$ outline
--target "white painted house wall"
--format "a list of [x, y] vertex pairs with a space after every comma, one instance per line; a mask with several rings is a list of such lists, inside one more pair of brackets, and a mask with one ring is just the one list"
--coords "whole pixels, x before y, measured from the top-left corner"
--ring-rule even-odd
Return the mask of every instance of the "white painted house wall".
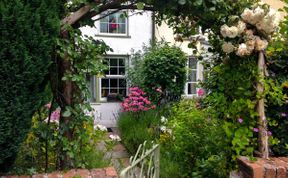
[[[109, 52], [108, 54], [115, 55], [131, 55], [131, 50], [134, 49], [135, 51], [140, 50], [141, 50], [144, 44], [148, 45], [150, 41], [152, 36], [152, 21], [151, 12], [145, 12], [141, 15], [142, 14], [133, 14], [140, 11], [136, 11], [134, 12], [128, 11], [128, 35], [123, 35], [125, 36], [119, 35], [101, 35], [99, 31], [99, 21], [95, 21], [95, 28], [87, 27], [85, 27], [81, 28], [82, 33], [87, 35], [92, 36], [96, 39], [101, 39], [109, 46], [113, 49], [113, 52]], [[96, 16], [95, 19], [99, 18], [99, 16]]]
[[[152, 33], [154, 26], [152, 22], [152, 12], [145, 12], [141, 14], [136, 13], [140, 11], [128, 11], [127, 28], [127, 34], [106, 34], [100, 33], [100, 20], [95, 21], [95, 27], [82, 27], [81, 30], [83, 35], [91, 36], [95, 39], [99, 40], [103, 40], [109, 47], [113, 49], [113, 52], [109, 51], [107, 55], [110, 57], [124, 56], [128, 59], [125, 64], [129, 64], [130, 57], [133, 51], [137, 51], [142, 49], [143, 45], [148, 45], [152, 38]], [[96, 118], [95, 123], [104, 125], [108, 127], [115, 127], [117, 123], [116, 120], [117, 116], [121, 109], [119, 102], [105, 102], [105, 98], [102, 97], [100, 102], [98, 101], [95, 103], [91, 103], [92, 107], [96, 110], [97, 120]], [[95, 77], [94, 80], [97, 80], [98, 84], [97, 86], [95, 85], [94, 87], [101, 87], [101, 79]], [[101, 96], [101, 90], [99, 88], [97, 95]], [[95, 16], [94, 19], [97, 19], [101, 16]]]

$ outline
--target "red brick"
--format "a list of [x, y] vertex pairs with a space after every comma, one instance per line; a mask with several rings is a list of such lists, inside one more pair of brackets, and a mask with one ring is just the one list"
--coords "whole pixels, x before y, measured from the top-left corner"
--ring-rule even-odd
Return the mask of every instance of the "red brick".
[[107, 167], [109, 168], [105, 168], [106, 176], [114, 177], [118, 177], [117, 174], [116, 169], [115, 171], [114, 167]]
[[33, 175], [32, 178], [46, 178], [48, 176], [45, 174], [35, 174], [37, 175]]
[[284, 167], [279, 167], [281, 166], [277, 167], [277, 174], [276, 178], [286, 178], [286, 168]]
[[80, 175], [81, 177], [82, 178], [90, 178], [90, 171], [86, 169], [77, 169], [77, 175]]
[[18, 176], [18, 178], [30, 178], [30, 176], [26, 175], [20, 175], [22, 176]]
[[49, 174], [48, 173], [48, 178], [62, 178], [63, 176], [61, 172], [57, 171], [56, 171], [54, 172], [53, 172]]
[[74, 169], [72, 169], [70, 170], [63, 175], [63, 178], [73, 178], [71, 177], [76, 176], [76, 170]]
[[245, 178], [263, 178], [264, 176], [264, 170], [262, 166], [256, 163], [257, 161], [256, 162], [252, 162], [247, 159], [249, 158], [244, 157], [240, 157], [239, 159], [238, 157], [238, 162], [240, 170]]
[[264, 177], [267, 178], [275, 178], [276, 176], [276, 170], [275, 166], [268, 164], [264, 164], [265, 174], [264, 172]]
[[104, 169], [93, 169], [90, 171], [92, 178], [106, 178], [106, 174]]

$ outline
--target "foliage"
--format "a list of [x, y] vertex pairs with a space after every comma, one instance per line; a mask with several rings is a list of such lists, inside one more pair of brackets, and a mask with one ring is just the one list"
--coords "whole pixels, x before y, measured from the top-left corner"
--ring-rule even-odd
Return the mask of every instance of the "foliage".
[[123, 101], [122, 106], [124, 111], [136, 112], [147, 111], [155, 108], [155, 105], [151, 104], [151, 103], [148, 99], [148, 98], [144, 96], [145, 94], [141, 89], [137, 87], [129, 88], [130, 92], [127, 98]]
[[51, 56], [57, 35], [58, 35], [60, 23], [58, 17], [59, 5], [59, 1], [26, 1], [18, 0], [12, 1], [4, 0], [0, 2], [1, 22], [0, 58], [1, 63], [0, 78], [0, 109], [1, 116], [0, 129], [0, 172], [5, 172], [10, 168], [14, 161], [20, 145], [26, 137], [31, 125], [31, 119], [35, 111], [43, 104], [44, 96], [44, 91], [47, 81], [48, 68], [51, 63]]
[[226, 156], [230, 154], [229, 144], [225, 141], [225, 134], [220, 122], [209, 117], [204, 111], [197, 109], [201, 104], [193, 100], [184, 100], [179, 103], [174, 105], [170, 114], [171, 107], [147, 111], [140, 115], [140, 119], [135, 119], [136, 115], [132, 113], [121, 113], [118, 124], [121, 134], [122, 142], [129, 151], [134, 155], [137, 150], [138, 146], [145, 141], [155, 141], [159, 143], [161, 148], [160, 167], [161, 165], [160, 172], [161, 177], [217, 177], [225, 177], [229, 169], [227, 167]]
[[132, 85], [138, 86], [144, 89], [148, 96], [151, 100], [159, 105], [164, 101], [173, 101], [178, 100], [183, 92], [183, 90], [186, 78], [186, 65], [187, 59], [184, 53], [178, 48], [174, 46], [170, 47], [167, 43], [160, 42], [155, 44], [150, 47], [144, 47], [144, 54], [140, 55], [138, 52], [133, 59], [137, 60], [135, 63], [136, 65], [129, 69], [128, 75], [128, 79]]
[[118, 122], [118, 125], [121, 135], [122, 142], [131, 154], [135, 154], [137, 150], [139, 145], [143, 143], [145, 140], [150, 141], [154, 140], [157, 136], [158, 135], [154, 133], [157, 131], [157, 125], [159, 124], [160, 118], [159, 113], [158, 115], [159, 109], [154, 109], [156, 110], [150, 110], [143, 112], [139, 113], [139, 116], [134, 113], [128, 112], [124, 112], [120, 114]]
[[[228, 140], [230, 140], [232, 151], [232, 161], [239, 155], [253, 156], [254, 150], [257, 144], [258, 127], [257, 122], [258, 115], [255, 111], [258, 98], [264, 97], [266, 101], [271, 101], [277, 105], [282, 103], [283, 99], [283, 93], [278, 83], [268, 78], [264, 79], [258, 76], [257, 61], [257, 53], [252, 50], [264, 50], [267, 46], [267, 41], [265, 41], [270, 33], [265, 36], [257, 26], [258, 31], [254, 30], [248, 38], [250, 29], [255, 28], [250, 18], [247, 21], [246, 11], [251, 11], [251, 14], [258, 13], [262, 14], [259, 20], [270, 10], [258, 8], [253, 11], [245, 9], [241, 17], [246, 23], [245, 28], [240, 28], [239, 23], [239, 18], [232, 16], [228, 18], [226, 23], [231, 23], [228, 25], [239, 25], [229, 27], [224, 25], [212, 34], [210, 34], [210, 39], [211, 47], [210, 51], [214, 53], [213, 61], [205, 66], [209, 74], [203, 86], [209, 91], [208, 95], [205, 99], [206, 106], [215, 117], [225, 121], [224, 126], [225, 131]], [[265, 90], [263, 94], [257, 93], [255, 89], [256, 83], [260, 81], [264, 82]], [[232, 50], [228, 50], [232, 44], [222, 42], [228, 40], [234, 44], [241, 43], [236, 53], [232, 53], [235, 49], [235, 45]], [[269, 139], [271, 145], [278, 142], [271, 135]], [[268, 124], [274, 124], [273, 118], [268, 118]], [[233, 34], [236, 29], [236, 36]], [[252, 40], [248, 42], [250, 36]], [[271, 133], [268, 129], [266, 133]], [[276, 26], [271, 25], [272, 29]], [[253, 35], [258, 35], [262, 38], [255, 36]], [[240, 13], [235, 15], [240, 16]], [[222, 46], [218, 44], [223, 44]]]
[[[54, 119], [52, 113], [49, 120], [49, 109], [47, 106], [42, 108], [34, 115], [32, 123], [32, 128], [28, 135], [28, 136], [24, 143], [22, 144], [12, 171], [12, 173], [17, 174], [33, 174], [41, 172], [50, 172], [59, 169], [59, 158], [61, 155], [60, 145], [64, 141], [59, 131], [59, 114], [57, 117], [58, 107], [54, 112], [56, 116]], [[68, 152], [72, 160], [73, 158], [74, 167], [83, 168], [91, 168], [102, 167], [108, 165], [103, 158], [104, 154], [100, 151], [95, 149], [100, 139], [102, 139], [105, 134], [103, 131], [93, 129], [93, 125], [90, 120], [83, 123], [85, 128], [85, 133], [80, 135], [80, 133], [78, 139], [68, 144], [74, 149]], [[89, 143], [89, 145], [84, 145], [80, 143], [75, 142], [80, 141], [85, 144]], [[48, 164], [48, 168], [46, 171], [46, 164]], [[47, 151], [48, 156], [46, 159], [46, 152]], [[46, 141], [48, 143], [46, 146]]]
[[[183, 100], [173, 107], [172, 113], [168, 120], [167, 128], [171, 128], [172, 132], [162, 131], [160, 138], [160, 143], [162, 147], [162, 156], [173, 162], [178, 164], [179, 169], [177, 177], [226, 177], [229, 170], [226, 158], [230, 153], [228, 144], [225, 140], [225, 134], [220, 121], [213, 118], [203, 110], [197, 108], [198, 105], [196, 101], [192, 100]], [[164, 169], [161, 174], [165, 177], [170, 177], [169, 174], [171, 174], [170, 170]]]
[[[273, 153], [277, 156], [288, 156], [288, 144], [287, 139], [288, 141], [287, 132], [288, 122], [287, 118], [288, 104], [287, 98], [288, 92], [288, 87], [287, 83], [288, 79], [288, 61], [287, 59], [288, 55], [287, 51], [288, 27], [288, 17], [286, 16], [280, 26], [280, 35], [273, 41], [272, 45], [268, 48], [267, 53], [267, 59], [268, 63], [267, 67], [269, 71], [269, 79], [273, 81], [273, 83], [277, 84], [281, 86], [281, 90], [285, 95], [285, 102], [283, 103], [275, 102], [275, 99], [269, 99], [268, 104], [267, 114], [269, 118], [273, 118], [270, 122], [270, 128], [272, 133], [275, 138], [277, 138], [279, 143], [271, 147]], [[286, 13], [288, 11], [287, 7], [283, 9]], [[288, 1], [286, 0], [284, 2], [288, 3]]]
[[[94, 141], [95, 134], [91, 135], [90, 127], [93, 127], [93, 118], [89, 116], [85, 115], [85, 111], [92, 111], [90, 104], [86, 103], [89, 97], [89, 91], [86, 79], [87, 75], [97, 75], [103, 72], [106, 68], [102, 61], [102, 55], [110, 49], [104, 42], [95, 40], [91, 37], [81, 35], [81, 31], [79, 29], [75, 30], [67, 26], [67, 31], [69, 38], [65, 39], [58, 39], [57, 43], [59, 47], [57, 51], [61, 59], [59, 59], [53, 64], [56, 66], [67, 62], [70, 67], [63, 70], [56, 67], [54, 69], [55, 81], [51, 81], [54, 84], [52, 88], [57, 102], [61, 109], [61, 113], [58, 140], [60, 145], [59, 150], [60, 154], [57, 155], [60, 160], [60, 168], [79, 167], [83, 168], [87, 166], [87, 160], [91, 159], [89, 154], [95, 147], [95, 139]], [[67, 92], [67, 87], [71, 87], [68, 91], [71, 89], [73, 90], [68, 98], [71, 102], [67, 104], [67, 98], [62, 96], [66, 94], [61, 94], [60, 91], [64, 93]], [[62, 162], [65, 162], [64, 166]]]

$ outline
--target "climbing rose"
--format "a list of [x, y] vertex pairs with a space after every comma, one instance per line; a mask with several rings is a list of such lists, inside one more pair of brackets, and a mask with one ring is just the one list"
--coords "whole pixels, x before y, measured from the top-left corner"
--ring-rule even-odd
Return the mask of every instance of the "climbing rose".
[[239, 57], [240, 56], [250, 55], [251, 52], [249, 51], [246, 44], [245, 43], [241, 43], [238, 48], [238, 49], [236, 53]]
[[243, 119], [242, 118], [238, 118], [238, 122], [241, 123], [243, 122]]
[[200, 97], [204, 95], [204, 90], [202, 89], [198, 89], [197, 94], [199, 95], [197, 96], [201, 96]]
[[231, 42], [224, 42], [223, 46], [222, 44], [222, 49], [225, 53], [229, 54], [229, 53], [233, 52], [235, 47], [234, 46]]

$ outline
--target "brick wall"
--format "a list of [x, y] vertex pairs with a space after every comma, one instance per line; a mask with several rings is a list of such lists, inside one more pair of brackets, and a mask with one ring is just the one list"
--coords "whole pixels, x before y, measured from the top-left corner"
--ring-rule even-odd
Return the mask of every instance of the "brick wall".
[[256, 161], [249, 161], [249, 159], [245, 157], [241, 157], [237, 159], [239, 167], [241, 173], [242, 173], [244, 178], [288, 178], [288, 157], [285, 157], [271, 158], [268, 160], [260, 158], [259, 159], [258, 157]]
[[66, 172], [60, 172], [58, 171], [47, 174], [39, 174], [31, 176], [24, 176], [26, 175], [18, 176], [1, 176], [1, 178], [74, 178], [81, 178], [118, 178], [117, 174], [114, 168], [115, 167], [107, 167], [109, 168], [97, 169], [88, 170], [86, 169], [73, 169]]

